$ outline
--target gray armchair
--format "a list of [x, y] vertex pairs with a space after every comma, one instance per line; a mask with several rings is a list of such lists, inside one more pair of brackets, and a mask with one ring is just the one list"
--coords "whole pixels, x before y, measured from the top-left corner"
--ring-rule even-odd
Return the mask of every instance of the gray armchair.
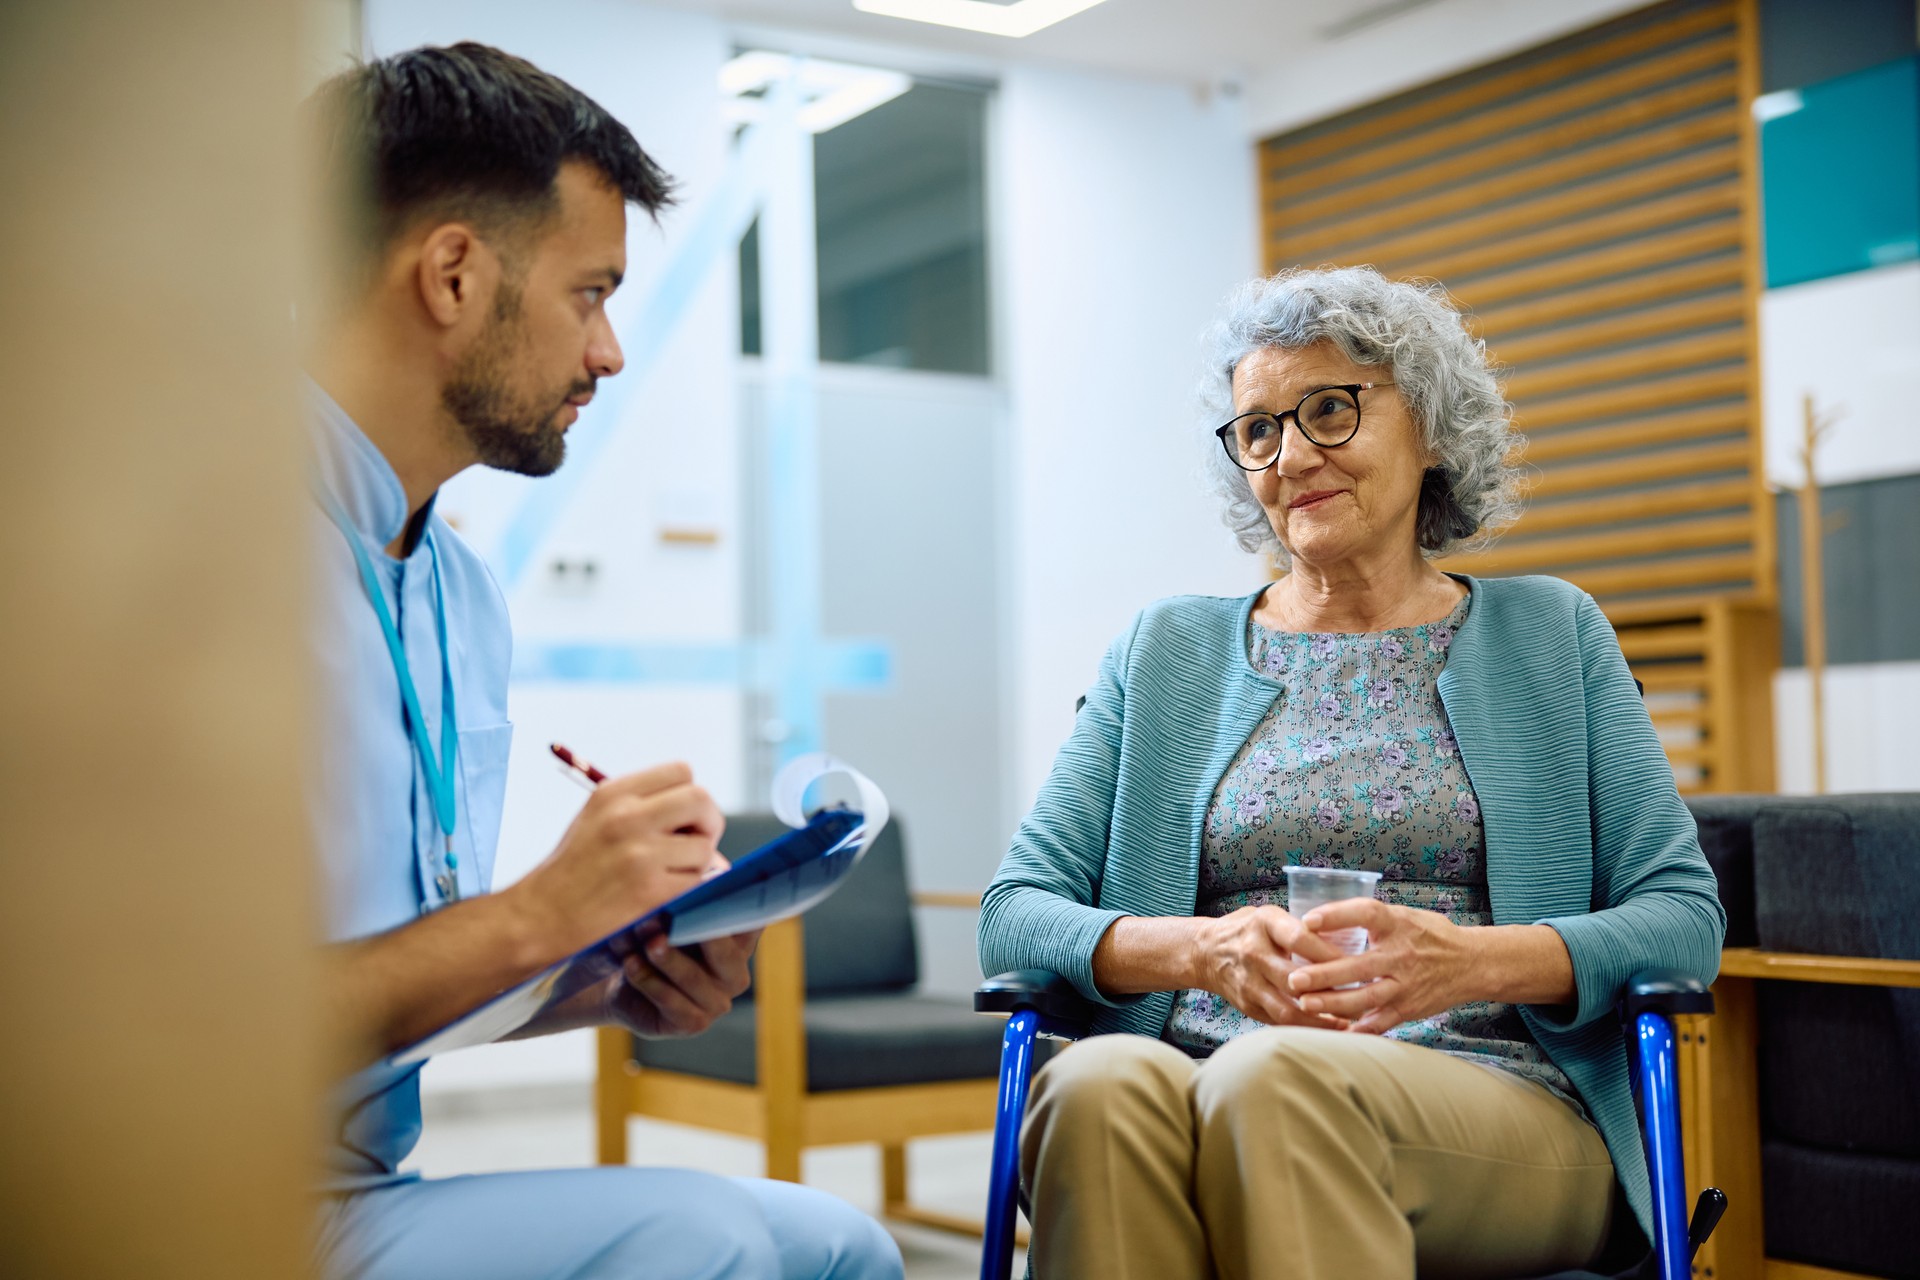
[[[611, 1030], [601, 1031], [597, 1102], [600, 1162], [625, 1163], [627, 1115], [641, 1115], [755, 1138], [765, 1143], [767, 1176], [799, 1182], [801, 1153], [806, 1147], [876, 1142], [882, 1149], [884, 1215], [925, 1225], [977, 1233], [981, 1224], [912, 1205], [907, 1194], [905, 1145], [912, 1138], [993, 1128], [999, 1027], [973, 1014], [969, 999], [921, 992], [902, 824], [895, 818], [842, 888], [804, 917], [768, 929], [756, 956], [754, 988], [704, 1035], [682, 1040], [642, 1040]], [[736, 857], [787, 829], [770, 815], [730, 816], [721, 850]]]

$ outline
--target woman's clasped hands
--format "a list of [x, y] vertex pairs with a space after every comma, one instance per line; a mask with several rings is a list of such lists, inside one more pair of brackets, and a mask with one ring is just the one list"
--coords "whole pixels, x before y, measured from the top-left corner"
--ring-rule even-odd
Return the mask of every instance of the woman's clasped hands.
[[[1196, 961], [1208, 988], [1250, 1017], [1269, 1025], [1295, 1025], [1378, 1034], [1402, 1023], [1432, 1016], [1470, 999], [1472, 960], [1469, 933], [1439, 912], [1392, 905], [1374, 899], [1360, 898], [1319, 907], [1300, 919], [1275, 906], [1249, 906], [1208, 921], [1196, 938]], [[1348, 956], [1328, 935], [1354, 928], [1366, 929], [1370, 939], [1366, 952]]]
[[[1357, 1032], [1380, 1034], [1402, 1023], [1430, 1017], [1472, 999], [1473, 931], [1454, 924], [1441, 912], [1393, 905], [1371, 898], [1355, 898], [1314, 908], [1299, 923], [1300, 932], [1320, 944], [1321, 951], [1299, 951], [1314, 962], [1293, 967], [1286, 977], [1287, 991], [1306, 1014], [1332, 1019]], [[1364, 928], [1369, 934], [1368, 950], [1356, 955], [1339, 954], [1324, 935], [1352, 928]]]
[[1303, 1009], [1288, 983], [1299, 965], [1337, 961], [1343, 954], [1336, 945], [1305, 927], [1302, 922], [1275, 905], [1245, 906], [1222, 917], [1203, 918], [1197, 935], [1195, 960], [1204, 988], [1218, 994], [1247, 1016], [1269, 1025], [1299, 1025], [1341, 1030], [1349, 1025], [1344, 1017]]

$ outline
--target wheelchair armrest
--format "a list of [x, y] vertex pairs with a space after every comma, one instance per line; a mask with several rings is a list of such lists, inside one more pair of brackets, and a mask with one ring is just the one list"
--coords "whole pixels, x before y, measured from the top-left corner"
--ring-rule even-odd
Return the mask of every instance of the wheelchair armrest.
[[1096, 1010], [1095, 1004], [1081, 995], [1066, 978], [1047, 970], [1023, 969], [1000, 974], [986, 981], [974, 993], [975, 1012], [1010, 1015], [1022, 1009], [1032, 1009], [1048, 1022], [1067, 1027], [1083, 1029], [1092, 1023]]
[[1714, 999], [1708, 986], [1698, 978], [1679, 970], [1664, 968], [1648, 968], [1636, 972], [1627, 982], [1622, 1001], [1626, 1021], [1631, 1024], [1640, 1013], [1649, 1011], [1667, 1014], [1711, 1014], [1714, 1010]]

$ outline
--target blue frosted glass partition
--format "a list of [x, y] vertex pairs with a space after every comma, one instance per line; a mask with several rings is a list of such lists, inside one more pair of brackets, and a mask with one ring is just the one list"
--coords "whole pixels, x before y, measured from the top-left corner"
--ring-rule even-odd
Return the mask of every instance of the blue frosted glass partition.
[[1920, 55], [1911, 57], [1763, 99], [1760, 138], [1766, 284], [1778, 287], [1920, 258]]

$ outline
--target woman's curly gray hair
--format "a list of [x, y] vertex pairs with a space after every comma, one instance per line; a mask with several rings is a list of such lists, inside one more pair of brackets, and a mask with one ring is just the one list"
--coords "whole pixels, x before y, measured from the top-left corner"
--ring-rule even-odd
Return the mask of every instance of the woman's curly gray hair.
[[1299, 349], [1327, 340], [1358, 364], [1391, 367], [1393, 381], [1422, 429], [1425, 444], [1438, 461], [1422, 484], [1416, 528], [1420, 550], [1433, 557], [1484, 541], [1518, 517], [1522, 505], [1518, 470], [1508, 459], [1519, 440], [1511, 433], [1511, 413], [1481, 341], [1471, 336], [1446, 291], [1436, 283], [1389, 281], [1371, 266], [1288, 270], [1241, 286], [1208, 336], [1208, 367], [1200, 392], [1208, 426], [1209, 474], [1226, 503], [1223, 518], [1246, 551], [1269, 551], [1284, 564], [1287, 558], [1244, 473], [1211, 436], [1211, 429], [1233, 417], [1232, 376], [1240, 361], [1256, 350], [1273, 347]]

